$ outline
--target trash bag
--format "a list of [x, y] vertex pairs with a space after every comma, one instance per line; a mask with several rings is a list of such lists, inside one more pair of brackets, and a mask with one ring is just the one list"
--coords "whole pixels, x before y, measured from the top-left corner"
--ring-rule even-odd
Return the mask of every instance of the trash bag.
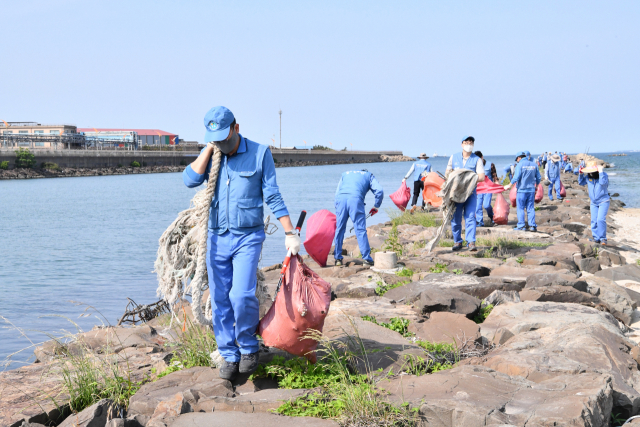
[[299, 339], [307, 335], [309, 330], [322, 331], [325, 318], [329, 310], [331, 295], [331, 285], [322, 279], [307, 266], [303, 262], [300, 255], [291, 256], [291, 263], [286, 273], [280, 290], [275, 301], [266, 314], [259, 322], [257, 333], [261, 336], [266, 346], [278, 348], [291, 354], [307, 358], [312, 363], [316, 363], [317, 357], [315, 351], [319, 342], [312, 339]]
[[400, 188], [389, 196], [393, 202], [401, 211], [405, 211], [407, 205], [411, 197], [411, 192], [409, 188], [403, 183], [402, 183]]
[[515, 208], [517, 205], [517, 186], [515, 185], [513, 185], [510, 190], [509, 197], [511, 202], [511, 206]]
[[508, 217], [509, 215], [510, 209], [509, 205], [504, 197], [500, 192], [496, 196], [496, 200], [493, 209], [494, 215], [493, 220], [496, 224], [501, 225], [506, 225], [508, 221]]
[[544, 188], [542, 184], [539, 184], [536, 189], [534, 200], [535, 203], [539, 203], [542, 201], [544, 194]]
[[336, 228], [336, 215], [325, 209], [323, 209], [313, 214], [308, 221], [306, 231], [306, 238], [304, 242], [304, 246], [307, 252], [320, 266], [325, 267], [335, 234]]
[[424, 186], [423, 192], [422, 196], [425, 203], [437, 208], [441, 206], [443, 202], [442, 198], [436, 195], [440, 192], [445, 181], [439, 174], [435, 172], [431, 172], [423, 178]]
[[504, 192], [504, 186], [493, 182], [485, 178], [485, 181], [479, 182], [477, 184], [476, 190], [477, 194], [493, 194], [500, 193]]
[[565, 198], [566, 196], [566, 190], [561, 180], [560, 183], [560, 197]]

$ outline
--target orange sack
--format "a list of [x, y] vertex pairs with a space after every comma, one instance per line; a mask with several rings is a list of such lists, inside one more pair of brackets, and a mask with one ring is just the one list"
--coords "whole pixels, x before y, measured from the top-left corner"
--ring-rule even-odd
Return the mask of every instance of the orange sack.
[[312, 270], [304, 264], [300, 255], [291, 256], [291, 264], [286, 272], [281, 288], [276, 297], [275, 301], [267, 313], [260, 321], [257, 332], [262, 338], [266, 346], [278, 348], [291, 354], [307, 358], [310, 362], [315, 363], [317, 359], [315, 351], [318, 344], [314, 339], [299, 339], [307, 334], [308, 329], [322, 331], [325, 318], [329, 310], [331, 298], [331, 285], [322, 279]]
[[509, 205], [504, 197], [500, 192], [496, 196], [496, 200], [493, 209], [494, 215], [493, 220], [496, 224], [501, 225], [506, 225], [508, 221], [508, 217], [509, 215], [510, 209]]
[[424, 183], [423, 196], [424, 201], [434, 207], [441, 207], [443, 200], [439, 197], [435, 194], [440, 192], [443, 185], [445, 181], [438, 173], [434, 172], [430, 172], [427, 176], [423, 178]]

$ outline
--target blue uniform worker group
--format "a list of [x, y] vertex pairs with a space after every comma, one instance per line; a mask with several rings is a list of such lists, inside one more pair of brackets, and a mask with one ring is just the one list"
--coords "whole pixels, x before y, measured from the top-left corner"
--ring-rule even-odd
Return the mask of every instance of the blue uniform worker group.
[[592, 241], [603, 244], [607, 244], [606, 226], [607, 228], [606, 219], [610, 204], [610, 199], [608, 191], [609, 182], [607, 173], [602, 170], [602, 167], [598, 167], [595, 161], [589, 161], [585, 167], [579, 170], [578, 183], [582, 186], [587, 185], [590, 201]]
[[[537, 231], [537, 225], [535, 219], [535, 209], [534, 205], [536, 188], [541, 183], [541, 175], [537, 165], [532, 159], [528, 152], [519, 152], [516, 157], [516, 166], [514, 175], [508, 187], [515, 184], [517, 188], [517, 212], [518, 222], [515, 229], [522, 230], [528, 229], [533, 232]], [[525, 210], [527, 215], [528, 225], [525, 221]]]
[[369, 213], [375, 214], [382, 203], [384, 195], [382, 188], [372, 173], [365, 170], [343, 172], [337, 187], [335, 198], [336, 222], [336, 231], [334, 241], [334, 257], [337, 265], [341, 265], [343, 257], [342, 252], [343, 241], [348, 219], [350, 218], [354, 224], [355, 232], [362, 258], [368, 264], [373, 264], [366, 228], [365, 199], [366, 194], [371, 191], [375, 196], [374, 207]]

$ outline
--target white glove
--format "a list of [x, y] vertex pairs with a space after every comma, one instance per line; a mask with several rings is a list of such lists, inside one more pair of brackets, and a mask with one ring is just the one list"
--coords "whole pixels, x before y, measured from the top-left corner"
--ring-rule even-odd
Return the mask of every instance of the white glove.
[[290, 250], [292, 255], [296, 255], [299, 251], [300, 250], [301, 240], [299, 236], [300, 235], [294, 234], [296, 235], [286, 235], [285, 244], [287, 250]]

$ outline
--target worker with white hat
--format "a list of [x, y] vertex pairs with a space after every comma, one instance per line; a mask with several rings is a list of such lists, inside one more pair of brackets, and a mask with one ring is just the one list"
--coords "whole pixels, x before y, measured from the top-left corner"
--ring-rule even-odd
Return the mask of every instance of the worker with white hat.
[[[413, 193], [411, 213], [415, 211], [418, 198], [424, 189], [424, 182], [422, 178], [431, 171], [431, 164], [425, 160], [429, 158], [425, 153], [421, 153], [418, 157], [418, 161], [413, 164], [401, 183], [406, 184], [406, 180], [413, 175]], [[426, 200], [422, 199], [422, 207], [424, 210]]]
[[550, 181], [549, 188], [549, 193], [548, 195], [550, 200], [553, 201], [553, 189], [555, 185], [556, 196], [558, 200], [561, 201], [564, 199], [560, 196], [561, 181], [560, 180], [560, 172], [561, 168], [560, 163], [561, 159], [558, 153], [548, 156], [548, 161], [545, 167], [545, 179]]
[[579, 170], [578, 184], [582, 186], [587, 185], [589, 196], [591, 200], [590, 208], [591, 214], [591, 225], [592, 237], [591, 241], [605, 245], [607, 244], [606, 230], [607, 226], [606, 219], [610, 204], [610, 198], [608, 192], [608, 175], [603, 170], [603, 166], [598, 166], [596, 160], [586, 162], [586, 167], [581, 167]]

